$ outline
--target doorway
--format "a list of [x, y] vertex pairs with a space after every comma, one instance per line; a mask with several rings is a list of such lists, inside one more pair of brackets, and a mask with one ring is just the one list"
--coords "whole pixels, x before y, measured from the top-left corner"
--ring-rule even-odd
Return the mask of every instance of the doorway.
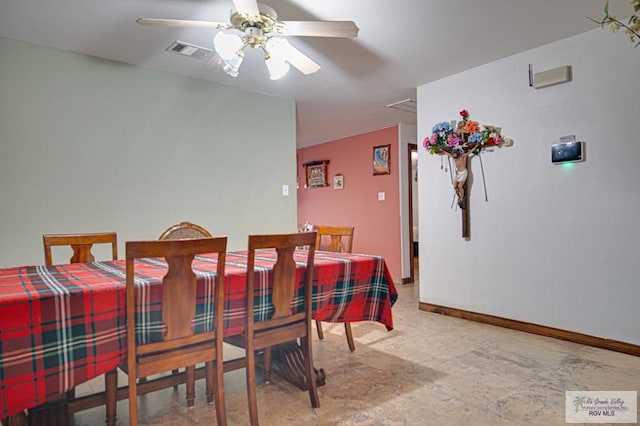
[[409, 195], [408, 199], [409, 203], [408, 215], [409, 237], [408, 241], [410, 245], [409, 249], [411, 266], [409, 282], [414, 282], [418, 267], [419, 246], [418, 211], [419, 204], [418, 199], [418, 174], [417, 161], [418, 157], [417, 144], [408, 144], [408, 161], [409, 167], [407, 167], [408, 174], [407, 178], [408, 186], [407, 186]]

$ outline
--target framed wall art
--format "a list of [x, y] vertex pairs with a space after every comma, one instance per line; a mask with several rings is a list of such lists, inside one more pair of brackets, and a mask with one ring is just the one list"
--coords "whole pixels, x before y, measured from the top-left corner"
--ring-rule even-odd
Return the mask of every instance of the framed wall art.
[[334, 189], [336, 189], [340, 190], [344, 189], [344, 176], [341, 174], [336, 174], [334, 177]]
[[373, 148], [373, 175], [383, 175], [390, 174], [390, 145], [383, 145], [381, 146], [377, 146]]
[[305, 188], [309, 188], [324, 187], [329, 186], [327, 174], [327, 166], [330, 160], [324, 160], [320, 161], [316, 161], [305, 163], [303, 165], [305, 172]]

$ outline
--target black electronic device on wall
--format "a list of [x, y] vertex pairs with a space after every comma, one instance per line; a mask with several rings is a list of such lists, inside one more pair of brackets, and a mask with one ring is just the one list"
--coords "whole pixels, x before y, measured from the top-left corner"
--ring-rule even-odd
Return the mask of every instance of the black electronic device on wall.
[[570, 162], [579, 162], [584, 161], [584, 142], [579, 141], [560, 143], [552, 145], [551, 151], [552, 163], [555, 164], [560, 164]]

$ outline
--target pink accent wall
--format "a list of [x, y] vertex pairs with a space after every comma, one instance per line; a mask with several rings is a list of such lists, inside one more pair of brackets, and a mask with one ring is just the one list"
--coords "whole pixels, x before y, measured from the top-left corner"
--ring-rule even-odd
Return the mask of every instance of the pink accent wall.
[[[316, 225], [355, 225], [353, 252], [378, 255], [383, 256], [394, 280], [402, 279], [401, 263], [399, 171], [398, 156], [398, 126], [358, 135], [298, 150], [298, 222], [302, 224], [306, 222]], [[329, 160], [328, 169], [329, 187], [304, 189], [305, 179], [304, 163], [319, 160]], [[373, 147], [390, 144], [390, 174], [373, 176]], [[336, 174], [342, 174], [344, 178], [344, 189], [340, 190], [333, 189], [333, 179]], [[385, 192], [385, 201], [378, 201], [378, 192]]]

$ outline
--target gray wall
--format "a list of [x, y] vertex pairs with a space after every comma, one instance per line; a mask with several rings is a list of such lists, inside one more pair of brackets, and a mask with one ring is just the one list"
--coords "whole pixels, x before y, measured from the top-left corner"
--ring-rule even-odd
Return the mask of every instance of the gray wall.
[[[229, 248], [244, 248], [248, 233], [296, 231], [295, 102], [251, 93], [215, 84], [11, 40], [0, 37], [0, 226], [0, 267], [43, 263], [41, 235], [49, 233], [116, 231], [119, 237], [120, 257], [124, 257], [124, 240], [156, 239], [165, 228], [184, 219], [198, 223], [217, 235], [229, 235]], [[290, 186], [290, 197], [281, 196], [284, 183]], [[66, 261], [65, 253], [55, 261]]]
[[[489, 201], [485, 203], [480, 161], [477, 157], [471, 160], [472, 181], [470, 213], [471, 241], [462, 240], [460, 212], [450, 208], [453, 195], [449, 174], [440, 170], [440, 157], [428, 154], [421, 146], [419, 155], [420, 223], [420, 301], [509, 318], [640, 345], [640, 261], [640, 232], [638, 227], [640, 167], [640, 146], [637, 129], [638, 115], [640, 52], [621, 35], [597, 29], [592, 31], [472, 69], [418, 88], [418, 135], [421, 140], [429, 135], [435, 122], [459, 119], [458, 112], [464, 108], [471, 113], [470, 119], [502, 127], [503, 134], [515, 140], [513, 147], [497, 149], [482, 155]], [[559, 137], [572, 134], [586, 143], [586, 161], [568, 167], [551, 164], [551, 145], [559, 141]], [[528, 88], [528, 63], [538, 72], [564, 65], [573, 65], [573, 82], [539, 89]]]

